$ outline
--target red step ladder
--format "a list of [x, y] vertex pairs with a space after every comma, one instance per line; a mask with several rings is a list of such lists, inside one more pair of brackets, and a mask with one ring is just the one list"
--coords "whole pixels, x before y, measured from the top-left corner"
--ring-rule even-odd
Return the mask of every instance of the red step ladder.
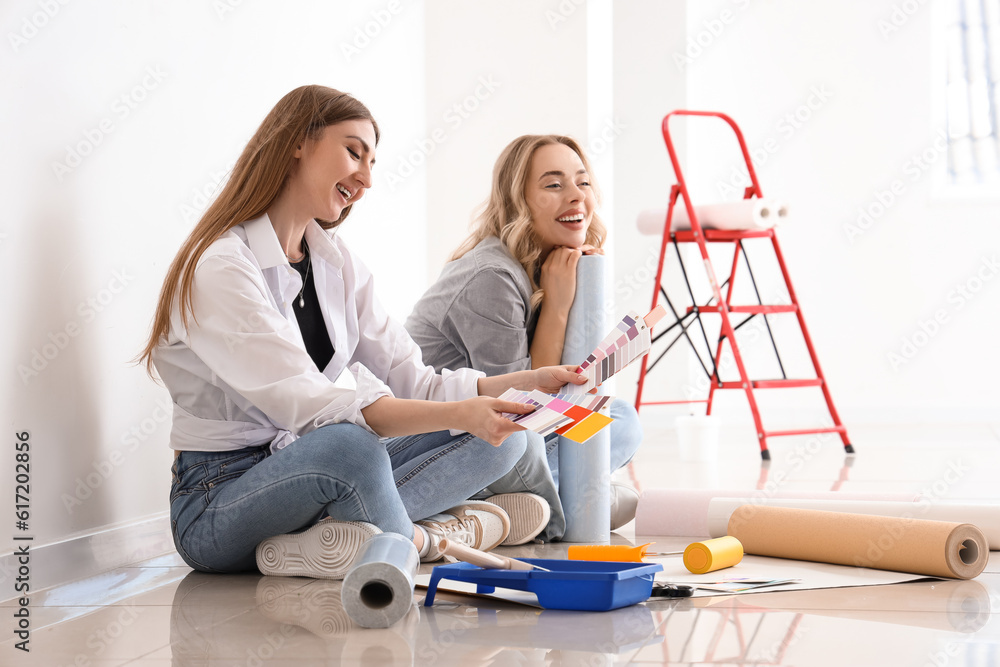
[[[679, 333], [650, 365], [648, 354], [642, 360], [635, 402], [637, 412], [642, 406], [702, 402], [707, 403], [706, 414], [711, 414], [715, 391], [722, 389], [741, 389], [745, 392], [753, 417], [763, 460], [770, 460], [767, 439], [773, 437], [825, 433], [839, 433], [847, 454], [854, 454], [854, 449], [836, 410], [805, 323], [774, 229], [732, 230], [703, 229], [689, 194], [669, 129], [669, 120], [675, 116], [703, 116], [720, 118], [729, 124], [737, 137], [752, 185], [745, 189], [744, 199], [763, 196], [742, 132], [730, 116], [717, 112], [678, 110], [665, 115], [662, 124], [662, 132], [677, 181], [672, 187], [664, 225], [651, 307], [656, 308], [661, 295], [676, 321], [653, 338], [654, 343], [676, 327], [680, 327]], [[710, 381], [707, 400], [658, 401], [642, 402], [642, 395], [647, 374], [681, 337], [690, 344]], [[763, 425], [754, 392], [763, 389], [797, 388], [816, 387], [821, 389], [834, 426], [788, 430], [766, 431]], [[779, 313], [795, 313], [815, 372], [815, 378], [787, 379], [766, 315]], [[748, 376], [735, 335], [736, 330], [758, 315], [764, 320], [782, 375], [780, 379], [752, 379]], [[766, 305], [762, 303], [743, 243], [744, 239], [770, 238], [791, 303], [786, 305]], [[713, 295], [706, 305], [697, 305], [679, 249], [681, 243], [697, 243]], [[666, 256], [671, 243], [674, 248], [692, 305], [681, 313], [676, 310], [661, 283]], [[732, 264], [728, 278], [719, 285], [708, 253], [707, 243], [734, 243]], [[739, 305], [732, 303], [734, 281], [739, 258], [742, 254], [757, 300], [757, 304]], [[719, 364], [724, 344], [728, 341], [739, 376], [739, 380], [725, 381], [720, 378]], [[714, 357], [700, 315], [708, 313], [720, 315], [722, 324]], [[673, 214], [678, 197], [682, 197], [690, 224], [691, 230], [672, 231]], [[710, 357], [707, 363], [703, 360], [687, 330], [697, 322]], [[748, 316], [734, 327], [730, 314], [740, 314]]]

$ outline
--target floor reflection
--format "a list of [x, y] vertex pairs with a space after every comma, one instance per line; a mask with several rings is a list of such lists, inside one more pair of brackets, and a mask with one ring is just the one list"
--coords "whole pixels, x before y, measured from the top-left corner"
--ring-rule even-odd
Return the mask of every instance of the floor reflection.
[[277, 577], [209, 575], [191, 572], [176, 587], [170, 619], [171, 662], [178, 667], [196, 667], [234, 658], [250, 666], [277, 660], [311, 658], [340, 662], [345, 664], [408, 665], [458, 664], [469, 665], [611, 665], [620, 656], [663, 641], [650, 608], [638, 605], [601, 613], [544, 610], [498, 601], [476, 600], [476, 606], [442, 599], [432, 607], [422, 607], [423, 591], [416, 591], [414, 608], [399, 622], [387, 630], [363, 629], [351, 620], [341, 605], [340, 582]]

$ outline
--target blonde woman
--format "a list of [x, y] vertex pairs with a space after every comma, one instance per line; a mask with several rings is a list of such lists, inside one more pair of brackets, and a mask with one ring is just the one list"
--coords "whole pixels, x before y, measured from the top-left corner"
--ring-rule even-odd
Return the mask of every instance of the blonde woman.
[[[190, 566], [203, 572], [232, 572], [258, 569], [266, 574], [342, 578], [363, 540], [383, 530], [410, 537], [425, 562], [442, 557], [437, 543], [445, 536], [481, 549], [491, 549], [509, 534], [509, 519], [500, 507], [467, 499], [509, 471], [525, 451], [525, 435], [501, 413], [525, 413], [528, 407], [494, 398], [511, 386], [552, 391], [583, 378], [566, 367], [542, 368], [493, 377], [471, 370], [437, 372], [422, 363], [420, 351], [400, 325], [389, 318], [377, 301], [372, 274], [335, 232], [370, 185], [380, 131], [367, 107], [349, 95], [323, 86], [305, 86], [288, 93], [268, 114], [238, 159], [227, 184], [188, 237], [168, 270], [142, 359], [164, 382], [174, 401], [170, 446], [176, 451], [170, 500], [171, 524], [177, 551]], [[355, 377], [356, 389], [339, 388], [334, 381], [346, 371]]]
[[[555, 135], [525, 135], [508, 144], [494, 166], [491, 192], [470, 237], [459, 247], [437, 281], [417, 303], [405, 326], [423, 353], [423, 360], [440, 371], [471, 368], [490, 373], [518, 372], [560, 363], [565, 340], [568, 314], [576, 293], [576, 264], [583, 254], [601, 253], [606, 230], [597, 213], [597, 194], [589, 164], [581, 146], [570, 137]], [[540, 510], [533, 534], [512, 532], [504, 544], [515, 544], [540, 535], [543, 540], [559, 539], [566, 526], [558, 494], [558, 438], [553, 435], [543, 440], [535, 434], [528, 433], [528, 451], [511, 472], [488, 489], [499, 494], [515, 490], [539, 495], [549, 507]], [[618, 399], [612, 403], [611, 472], [627, 464], [641, 443], [641, 429], [634, 408]], [[632, 519], [638, 496], [629, 486], [615, 483], [612, 488], [612, 530]], [[529, 497], [500, 495], [489, 500], [520, 516], [531, 512]]]

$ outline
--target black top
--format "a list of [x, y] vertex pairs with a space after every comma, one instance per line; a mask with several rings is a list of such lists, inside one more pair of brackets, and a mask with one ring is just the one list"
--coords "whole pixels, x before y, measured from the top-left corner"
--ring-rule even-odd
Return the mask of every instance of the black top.
[[307, 352], [321, 372], [333, 357], [335, 351], [323, 318], [315, 285], [314, 278], [310, 269], [310, 257], [308, 247], [303, 240], [304, 258], [299, 262], [290, 264], [303, 277], [303, 287], [300, 293], [294, 296], [293, 307], [305, 344]]

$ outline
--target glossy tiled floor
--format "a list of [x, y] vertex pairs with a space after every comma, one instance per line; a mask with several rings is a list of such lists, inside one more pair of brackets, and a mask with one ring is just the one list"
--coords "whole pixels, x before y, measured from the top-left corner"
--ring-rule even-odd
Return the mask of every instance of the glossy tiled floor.
[[[414, 606], [408, 616], [388, 630], [365, 630], [354, 625], [340, 606], [340, 583], [253, 575], [217, 576], [194, 573], [172, 554], [34, 596], [31, 653], [27, 656], [12, 649], [12, 639], [0, 644], [0, 664], [57, 666], [168, 665], [534, 665], [701, 664], [726, 665], [935, 665], [1000, 665], [1000, 554], [995, 553], [985, 573], [971, 581], [927, 581], [887, 586], [762, 593], [671, 601], [653, 601], [605, 613], [543, 611], [519, 605], [440, 594], [433, 608]], [[725, 430], [717, 463], [681, 463], [672, 430], [657, 427], [655, 409], [646, 409], [647, 439], [633, 469], [643, 487], [719, 487], [759, 489], [779, 484], [785, 489], [933, 493], [936, 497], [1000, 503], [996, 477], [1000, 464], [1000, 430], [994, 425], [951, 427], [851, 427], [858, 455], [846, 463], [841, 448], [830, 439], [818, 446], [805, 439], [773, 442], [771, 465], [763, 467], [745, 428]], [[563, 556], [566, 546], [546, 545], [507, 550], [512, 555]], [[660, 538], [656, 546], [665, 550], [685, 546], [685, 538]], [[636, 541], [631, 524], [613, 538], [623, 543]]]

